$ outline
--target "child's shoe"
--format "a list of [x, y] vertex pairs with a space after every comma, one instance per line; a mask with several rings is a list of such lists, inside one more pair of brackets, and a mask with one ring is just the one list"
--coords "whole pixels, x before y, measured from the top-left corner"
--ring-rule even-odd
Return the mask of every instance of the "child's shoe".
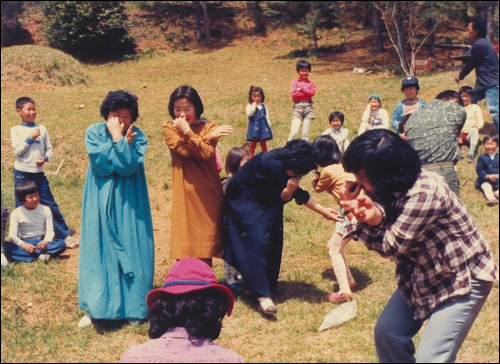
[[352, 295], [346, 294], [347, 293], [342, 293], [336, 292], [338, 293], [334, 293], [327, 295], [327, 298], [330, 302], [335, 303], [340, 303], [352, 301]]
[[466, 161], [469, 163], [474, 163], [474, 156], [470, 154], [468, 155], [467, 156]]
[[488, 200], [487, 202], [487, 206], [490, 206], [488, 207], [494, 206], [499, 204], [499, 200], [498, 199], [494, 199], [492, 200]]
[[224, 284], [234, 293], [238, 293], [242, 291], [242, 287], [237, 283], [228, 283], [228, 281], [226, 280], [224, 280]]
[[64, 239], [64, 240], [66, 244], [66, 247], [69, 249], [77, 248], [79, 245], [79, 240], [71, 236], [69, 236]]
[[38, 258], [40, 260], [45, 264], [47, 264], [51, 261], [52, 257], [50, 254], [40, 254]]
[[127, 320], [129, 324], [129, 325], [133, 326], [137, 326], [141, 324], [143, 320], [130, 318], [128, 319]]
[[498, 198], [499, 200], [499, 191], [497, 190], [498, 191], [494, 191], [493, 194], [497, 200]]

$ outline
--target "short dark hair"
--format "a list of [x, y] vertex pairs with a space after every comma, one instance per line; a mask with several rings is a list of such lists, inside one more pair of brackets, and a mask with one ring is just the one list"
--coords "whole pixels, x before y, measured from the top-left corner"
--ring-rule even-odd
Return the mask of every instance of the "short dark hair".
[[498, 134], [497, 134], [491, 133], [493, 134], [488, 134], [484, 136], [483, 140], [483, 144], [490, 140], [496, 142], [497, 146], [499, 145], [499, 138]]
[[298, 72], [303, 68], [307, 68], [310, 72], [311, 70], [311, 64], [306, 60], [301, 60], [297, 62], [296, 67], [296, 71]]
[[487, 34], [487, 24], [483, 17], [477, 16], [470, 19], [470, 23], [472, 24], [472, 29], [476, 31], [477, 33], [477, 37], [480, 38], [485, 38]]
[[15, 187], [15, 195], [18, 201], [22, 203], [26, 201], [25, 200], [26, 196], [35, 193], [39, 193], [39, 189], [35, 182], [29, 180], [25, 180], [21, 182]]
[[303, 139], [293, 139], [286, 144], [283, 148], [283, 164], [285, 169], [289, 169], [298, 175], [304, 175], [317, 167], [317, 158], [314, 147], [307, 141]]
[[458, 92], [453, 90], [446, 90], [440, 93], [434, 98], [443, 101], [450, 101], [457, 100], [459, 105], [463, 106], [463, 100]]
[[314, 140], [312, 144], [315, 149], [318, 160], [318, 165], [321, 167], [325, 167], [332, 164], [336, 164], [341, 161], [342, 157], [340, 150], [335, 140], [331, 136], [327, 135], [323, 135], [318, 137]]
[[226, 174], [234, 174], [239, 170], [241, 161], [245, 156], [249, 156], [248, 143], [246, 143], [241, 147], [234, 147], [229, 150], [225, 162], [225, 170]]
[[111, 111], [115, 111], [121, 108], [125, 108], [130, 110], [132, 118], [132, 123], [137, 120], [139, 115], [138, 108], [138, 99], [136, 95], [128, 91], [122, 90], [116, 91], [110, 91], [106, 97], [103, 101], [100, 108], [100, 113], [104, 120], [108, 120], [109, 114]]
[[470, 86], [462, 86], [458, 91], [458, 92], [460, 95], [464, 92], [467, 93], [472, 96], [474, 93], [474, 89]]
[[346, 172], [358, 173], [362, 169], [365, 171], [368, 181], [374, 189], [376, 194], [375, 198], [388, 207], [395, 198], [393, 193], [400, 192], [404, 193], [412, 187], [416, 181], [421, 171], [421, 163], [417, 153], [408, 143], [404, 141], [394, 133], [388, 130], [382, 129], [373, 129], [366, 132], [355, 138], [350, 144], [343, 157], [343, 165]]
[[21, 97], [16, 100], [15, 105], [16, 109], [22, 109], [25, 103], [31, 103], [35, 104], [35, 102], [32, 98], [28, 97]]
[[175, 101], [185, 98], [194, 105], [196, 118], [199, 119], [203, 113], [204, 109], [203, 104], [199, 95], [197, 91], [192, 87], [188, 85], [181, 85], [173, 91], [170, 97], [168, 108], [169, 113], [172, 118], [175, 119], [174, 106]]
[[228, 300], [225, 294], [218, 290], [211, 288], [200, 290], [178, 295], [162, 294], [155, 305], [150, 311], [149, 315], [150, 327], [148, 333], [151, 339], [159, 338], [171, 328], [180, 327], [184, 327], [189, 335], [189, 339], [207, 339], [214, 340], [218, 338], [220, 334], [222, 326], [222, 320], [226, 313], [228, 305]]
[[335, 117], [336, 117], [340, 119], [342, 126], [344, 123], [344, 114], [342, 112], [338, 111], [334, 111], [331, 113], [330, 114], [328, 118], [330, 124]]
[[261, 87], [255, 86], [251, 85], [253, 86], [250, 86], [249, 95], [249, 99], [248, 97], [249, 103], [250, 104], [252, 104], [253, 100], [252, 99], [252, 93], [254, 92], [258, 92], [260, 93], [262, 98], [261, 102], [263, 103], [265, 101], [265, 97], [263, 89]]
[[398, 131], [400, 134], [405, 133], [405, 126], [408, 120], [411, 116], [413, 114], [407, 114], [403, 116], [399, 122], [398, 127]]

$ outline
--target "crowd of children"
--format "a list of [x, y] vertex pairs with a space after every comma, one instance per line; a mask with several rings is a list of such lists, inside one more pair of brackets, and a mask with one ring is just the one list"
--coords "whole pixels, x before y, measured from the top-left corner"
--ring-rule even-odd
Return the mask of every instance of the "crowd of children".
[[[479, 132], [484, 124], [480, 108], [472, 102], [474, 89], [464, 86], [452, 98], [442, 93], [428, 104], [418, 98], [420, 87], [417, 77], [407, 76], [402, 80], [401, 89], [406, 98], [397, 104], [390, 119], [379, 94], [373, 92], [362, 115], [357, 137], [350, 147], [349, 130], [344, 127], [345, 115], [340, 111], [332, 111], [328, 117], [329, 127], [311, 144], [309, 140], [311, 123], [315, 117], [312, 106], [317, 84], [309, 79], [311, 64], [303, 59], [295, 65], [299, 77], [291, 81], [290, 90], [293, 106], [291, 128], [287, 145], [268, 152], [267, 141], [273, 139], [268, 108], [264, 105], [265, 95], [262, 87], [251, 85], [246, 110], [248, 118], [247, 145], [230, 149], [225, 161], [226, 176], [221, 181], [217, 142], [232, 132], [231, 125], [220, 126], [203, 118], [204, 106], [196, 90], [188, 85], [180, 86], [171, 94], [168, 109], [172, 120], [163, 124], [163, 135], [172, 158], [173, 193], [170, 256], [175, 259], [198, 258], [211, 266], [213, 257], [224, 257], [225, 284], [234, 292], [251, 294], [258, 299], [260, 310], [267, 315], [275, 315], [277, 311], [271, 296], [275, 290], [280, 268], [283, 243], [283, 205], [293, 199], [336, 223], [328, 248], [340, 290], [327, 296], [330, 302], [350, 301], [356, 284], [342, 251], [354, 235], [371, 246], [377, 234], [367, 237], [362, 232], [352, 233], [354, 227], [368, 221], [372, 227], [398, 218], [391, 203], [404, 203], [387, 193], [401, 193], [415, 187], [417, 171], [407, 171], [411, 181], [393, 175], [386, 184], [367, 174], [367, 163], [381, 163], [382, 153], [361, 149], [361, 139], [373, 143], [374, 129], [381, 144], [386, 142], [403, 150], [415, 148], [415, 121], [436, 108], [448, 114], [447, 108], [466, 109], [466, 122], [456, 119], [461, 128], [454, 138], [454, 148], [469, 144], [468, 162], [473, 164], [479, 141]], [[86, 132], [85, 142], [90, 161], [86, 179], [83, 205], [79, 276], [79, 304], [85, 314], [78, 326], [83, 327], [91, 324], [93, 319], [128, 319], [132, 325], [143, 321], [154, 304], [145, 299], [151, 289], [154, 269], [154, 249], [151, 216], [143, 163], [147, 142], [145, 135], [132, 123], [138, 118], [137, 98], [128, 91], [109, 92], [101, 107], [101, 114], [106, 122], [93, 124]], [[17, 208], [11, 213], [8, 241], [4, 243], [5, 222], [9, 212], [2, 207], [2, 270], [7, 264], [4, 253], [9, 260], [29, 262], [38, 259], [46, 263], [63, 252], [69, 244], [76, 244], [52, 194], [42, 168], [52, 157], [53, 151], [46, 127], [35, 124], [36, 112], [34, 99], [23, 97], [16, 100], [16, 110], [22, 122], [11, 129], [12, 146], [16, 155], [14, 185]], [[484, 154], [478, 156], [476, 188], [484, 192], [489, 207], [499, 204], [498, 134], [484, 136]], [[305, 191], [299, 188], [300, 179], [312, 169], [312, 187], [317, 193], [327, 191], [340, 206], [338, 211], [321, 206]], [[441, 193], [449, 191], [427, 171], [420, 178], [431, 178]], [[428, 302], [422, 312], [421, 319], [427, 318], [434, 307]], [[434, 165], [447, 166], [442, 161], [418, 166], [431, 171]], [[390, 125], [399, 136], [395, 142], [388, 136]], [[387, 256], [398, 254], [388, 248], [376, 246]], [[496, 267], [490, 266], [488, 280], [496, 278]], [[462, 206], [457, 191], [450, 204]], [[163, 326], [154, 336], [159, 337], [170, 328]], [[481, 252], [490, 265], [487, 245]], [[385, 158], [398, 159], [393, 149]], [[344, 155], [348, 156], [347, 169], [342, 164]], [[255, 154], [258, 142], [263, 153]], [[301, 124], [303, 137], [297, 140]], [[162, 304], [168, 307], [171, 296]], [[141, 248], [137, 249], [136, 240], [141, 241]], [[370, 152], [377, 158], [370, 162]], [[380, 164], [380, 174], [387, 169]], [[119, 206], [128, 205], [126, 213]], [[222, 300], [232, 302], [232, 295]], [[230, 313], [227, 303], [222, 307]]]

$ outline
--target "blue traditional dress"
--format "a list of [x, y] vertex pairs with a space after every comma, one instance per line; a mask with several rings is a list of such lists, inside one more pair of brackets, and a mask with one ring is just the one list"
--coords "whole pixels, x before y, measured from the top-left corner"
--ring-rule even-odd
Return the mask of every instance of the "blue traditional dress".
[[249, 123], [246, 137], [246, 141], [250, 141], [254, 139], [261, 140], [265, 139], [268, 140], [273, 140], [273, 135], [269, 123], [267, 119], [267, 108], [263, 105], [260, 109], [257, 107], [253, 116], [249, 116]]
[[154, 266], [154, 241], [150, 205], [143, 163], [147, 145], [147, 137], [135, 126], [132, 130], [138, 134], [130, 145], [123, 137], [115, 145], [105, 123], [99, 122], [88, 127], [85, 136], [85, 145], [90, 160], [84, 189], [79, 259], [79, 281], [78, 288], [79, 308], [90, 312], [92, 318], [113, 320], [128, 319], [145, 319], [148, 313], [145, 300], [147, 293], [153, 288]]

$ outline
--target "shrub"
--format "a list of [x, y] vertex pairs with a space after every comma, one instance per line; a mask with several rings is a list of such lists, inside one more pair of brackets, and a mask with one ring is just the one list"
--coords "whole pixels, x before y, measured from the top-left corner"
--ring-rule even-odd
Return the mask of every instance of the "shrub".
[[2, 47], [7, 46], [26, 44], [33, 44], [33, 40], [29, 31], [22, 27], [22, 26], [18, 19], [23, 12], [24, 1], [1, 1], [1, 43]]
[[55, 85], [64, 85], [87, 84], [90, 79], [82, 66], [76, 59], [60, 51], [51, 48], [32, 45], [25, 45], [21, 46], [14, 46], [1, 49], [1, 81], [8, 81], [38, 82]]
[[128, 34], [124, 24], [127, 18], [123, 1], [46, 1], [43, 5], [44, 9], [46, 32], [49, 45], [81, 59], [115, 59], [127, 54], [134, 53], [135, 45], [132, 38]]

